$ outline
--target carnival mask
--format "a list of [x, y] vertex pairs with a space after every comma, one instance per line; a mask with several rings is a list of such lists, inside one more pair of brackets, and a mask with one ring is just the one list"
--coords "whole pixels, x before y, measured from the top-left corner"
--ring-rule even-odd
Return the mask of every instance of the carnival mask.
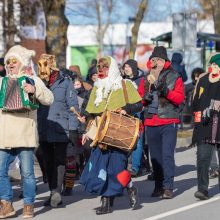
[[153, 57], [150, 61], [151, 63], [151, 67], [150, 74], [154, 76], [155, 80], [157, 80], [161, 71], [163, 70], [165, 62], [165, 60], [157, 57]]
[[50, 76], [52, 71], [59, 71], [59, 70], [56, 66], [55, 56], [53, 55], [46, 54], [42, 54], [40, 57], [40, 58], [38, 62], [38, 75], [41, 80], [48, 82], [50, 80]]
[[212, 83], [216, 82], [220, 80], [220, 68], [216, 63], [212, 63], [210, 67], [208, 69], [209, 74], [210, 72], [209, 77], [209, 81]]

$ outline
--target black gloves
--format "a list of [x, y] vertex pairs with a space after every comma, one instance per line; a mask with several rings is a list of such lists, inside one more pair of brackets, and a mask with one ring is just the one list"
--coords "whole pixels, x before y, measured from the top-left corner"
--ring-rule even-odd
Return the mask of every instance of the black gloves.
[[154, 84], [155, 88], [160, 94], [161, 95], [165, 97], [166, 97], [169, 91], [168, 87], [167, 86], [166, 81], [160, 81], [162, 80], [158, 81], [156, 84], [155, 82], [155, 86]]
[[203, 112], [201, 120], [202, 124], [205, 125], [209, 124], [209, 121], [210, 123], [212, 116], [213, 118], [213, 110], [209, 108], [206, 108]]
[[70, 130], [69, 133], [69, 137], [70, 141], [74, 144], [78, 144], [79, 143], [79, 139], [78, 130]]
[[153, 98], [153, 94], [149, 92], [150, 93], [146, 93], [143, 97], [143, 100], [148, 104], [150, 104], [152, 102]]

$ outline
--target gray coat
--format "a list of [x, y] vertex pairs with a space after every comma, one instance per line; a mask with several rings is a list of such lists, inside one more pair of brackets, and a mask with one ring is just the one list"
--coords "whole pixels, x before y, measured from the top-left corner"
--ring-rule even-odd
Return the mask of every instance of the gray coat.
[[71, 81], [63, 76], [61, 72], [58, 78], [55, 82], [50, 89], [54, 96], [54, 101], [52, 105], [48, 109], [43, 106], [39, 109], [38, 114], [38, 128], [40, 139], [40, 141], [57, 142], [69, 142], [69, 130], [77, 130], [78, 128], [79, 122], [75, 114], [69, 111], [70, 107], [74, 106], [77, 111], [79, 111], [77, 96], [76, 92]]

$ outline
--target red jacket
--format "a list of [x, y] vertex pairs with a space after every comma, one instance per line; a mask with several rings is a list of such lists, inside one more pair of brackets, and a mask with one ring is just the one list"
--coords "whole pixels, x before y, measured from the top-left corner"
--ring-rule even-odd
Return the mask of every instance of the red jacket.
[[[184, 85], [181, 77], [179, 77], [176, 81], [175, 85], [173, 90], [169, 90], [169, 91], [166, 98], [174, 104], [176, 105], [180, 105], [184, 100]], [[147, 126], [157, 126], [169, 124], [176, 123], [180, 123], [180, 120], [175, 118], [171, 119], [173, 118], [165, 119], [167, 118], [159, 118], [158, 115], [154, 114], [152, 118], [146, 118], [144, 121], [144, 125]], [[144, 79], [142, 79], [139, 86], [138, 91], [141, 97], [145, 96], [144, 95]], [[143, 105], [145, 105], [144, 101], [142, 101]]]

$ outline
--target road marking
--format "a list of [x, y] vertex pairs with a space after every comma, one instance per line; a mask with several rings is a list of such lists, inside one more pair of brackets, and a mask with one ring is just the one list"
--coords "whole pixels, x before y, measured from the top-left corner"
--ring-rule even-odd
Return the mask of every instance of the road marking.
[[197, 202], [199, 203], [196, 203], [189, 205], [173, 210], [157, 215], [144, 219], [145, 220], [155, 220], [159, 219], [175, 214], [191, 209], [196, 207], [204, 205], [210, 203], [214, 202], [220, 199], [220, 196], [216, 196], [218, 197], [214, 197], [208, 200]]

